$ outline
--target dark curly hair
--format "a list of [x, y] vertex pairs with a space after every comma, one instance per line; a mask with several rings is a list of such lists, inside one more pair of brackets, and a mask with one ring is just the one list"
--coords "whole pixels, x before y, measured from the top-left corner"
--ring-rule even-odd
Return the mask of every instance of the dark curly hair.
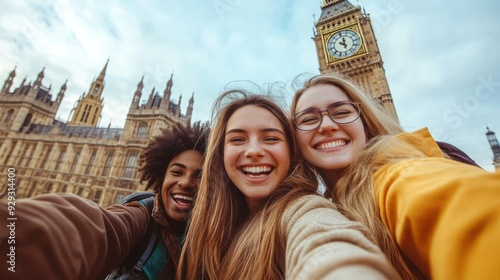
[[169, 162], [177, 155], [187, 150], [195, 150], [205, 154], [208, 139], [209, 129], [208, 121], [202, 124], [199, 120], [192, 125], [185, 126], [179, 123], [175, 124], [170, 129], [161, 129], [161, 134], [154, 137], [142, 151], [139, 160], [139, 172], [141, 172], [140, 183], [147, 181], [146, 190], [152, 188], [155, 193], [159, 193], [163, 184], [165, 173]]

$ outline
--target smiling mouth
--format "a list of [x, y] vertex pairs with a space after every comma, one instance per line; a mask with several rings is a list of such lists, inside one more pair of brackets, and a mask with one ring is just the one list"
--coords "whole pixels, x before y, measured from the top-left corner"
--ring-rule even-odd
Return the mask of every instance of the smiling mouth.
[[192, 206], [193, 204], [193, 196], [189, 196], [178, 194], [174, 194], [171, 196], [174, 201], [180, 205], [185, 206]]
[[272, 172], [273, 168], [270, 166], [254, 166], [250, 167], [242, 167], [241, 170], [245, 175], [251, 178], [260, 178], [268, 175]]
[[347, 145], [348, 141], [344, 140], [338, 140], [329, 142], [322, 143], [320, 144], [315, 146], [314, 148], [318, 150], [321, 150], [334, 148]]

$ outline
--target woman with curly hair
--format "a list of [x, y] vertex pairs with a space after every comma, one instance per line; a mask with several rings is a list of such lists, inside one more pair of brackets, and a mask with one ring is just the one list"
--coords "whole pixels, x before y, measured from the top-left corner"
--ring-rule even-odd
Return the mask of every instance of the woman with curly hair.
[[[156, 223], [155, 229], [164, 242], [158, 242], [151, 256], [145, 264], [142, 273], [122, 279], [173, 279], [180, 252], [180, 248], [186, 224], [186, 218], [191, 207], [198, 185], [208, 133], [208, 126], [196, 123], [192, 126], [184, 127], [180, 125], [175, 125], [154, 138], [143, 151], [140, 158], [141, 181], [147, 181], [147, 189], [152, 189], [156, 194], [152, 216], [145, 206], [136, 201], [124, 205], [120, 204], [112, 205], [104, 209], [84, 198], [70, 194], [48, 194], [15, 201], [15, 220], [11, 220], [12, 230], [4, 226], [0, 227], [0, 258], [0, 279], [103, 279], [126, 258], [132, 254], [135, 245], [143, 239], [150, 222]], [[0, 220], [9, 221], [9, 210], [6, 202], [2, 201], [0, 205]]]
[[[141, 153], [139, 161], [141, 177], [141, 182], [146, 181], [146, 190], [152, 189], [155, 194], [153, 209], [150, 222], [153, 229], [163, 242], [156, 242], [154, 247], [141, 270], [132, 271], [136, 262], [147, 246], [150, 237], [146, 235], [143, 241], [138, 244], [133, 252], [124, 262], [124, 266], [120, 268], [107, 279], [173, 279], [179, 260], [187, 220], [187, 216], [193, 205], [194, 196], [197, 192], [208, 134], [208, 125], [198, 122], [191, 126], [185, 126], [179, 123], [168, 129], [162, 130], [162, 133], [151, 140]], [[120, 269], [125, 269], [121, 274]]]

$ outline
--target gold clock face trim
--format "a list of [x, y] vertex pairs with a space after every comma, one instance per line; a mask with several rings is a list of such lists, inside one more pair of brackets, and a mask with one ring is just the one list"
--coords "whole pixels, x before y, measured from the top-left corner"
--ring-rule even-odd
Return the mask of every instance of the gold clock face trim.
[[348, 29], [344, 29], [336, 32], [332, 34], [332, 36], [328, 39], [327, 44], [327, 52], [335, 58], [340, 59], [346, 58], [356, 54], [361, 47], [361, 36], [356, 32], [352, 30]]

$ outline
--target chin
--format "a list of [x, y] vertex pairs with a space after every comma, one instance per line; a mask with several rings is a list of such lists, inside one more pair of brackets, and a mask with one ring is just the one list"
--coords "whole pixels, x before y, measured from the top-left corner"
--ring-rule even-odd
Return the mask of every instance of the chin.
[[350, 163], [351, 162], [328, 162], [330, 163], [326, 163], [319, 165], [319, 168], [326, 170], [332, 171], [336, 171], [345, 169], [345, 168], [349, 167]]

